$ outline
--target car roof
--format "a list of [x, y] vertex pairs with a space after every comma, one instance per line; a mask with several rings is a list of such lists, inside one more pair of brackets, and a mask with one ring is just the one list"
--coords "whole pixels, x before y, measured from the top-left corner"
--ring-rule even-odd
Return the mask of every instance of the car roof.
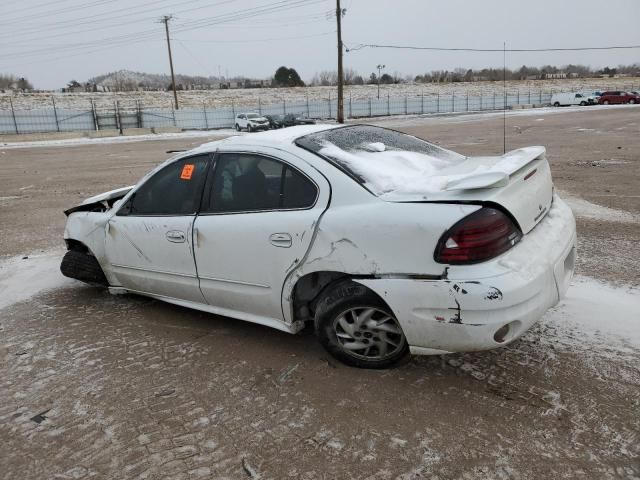
[[299, 138], [309, 134], [340, 127], [344, 125], [320, 124], [314, 124], [312, 125], [305, 125], [295, 126], [287, 128], [243, 135], [235, 135], [224, 139], [206, 143], [187, 152], [183, 155], [190, 155], [196, 153], [212, 152], [221, 146], [228, 147], [233, 147], [234, 145], [275, 147], [292, 144]]

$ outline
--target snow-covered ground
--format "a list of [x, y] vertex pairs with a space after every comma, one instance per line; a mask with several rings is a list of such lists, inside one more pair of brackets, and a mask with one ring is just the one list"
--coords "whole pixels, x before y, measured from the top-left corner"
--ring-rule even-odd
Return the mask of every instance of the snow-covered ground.
[[[179, 91], [179, 97], [182, 107], [201, 107], [205, 104], [212, 107], [224, 107], [254, 105], [259, 101], [264, 105], [283, 102], [303, 102], [308, 100], [326, 100], [337, 96], [337, 87], [297, 87], [288, 88], [241, 89], [195, 91]], [[113, 108], [114, 101], [118, 100], [123, 108], [136, 107], [136, 101], [140, 101], [144, 108], [169, 108], [173, 102], [172, 92], [141, 92], [100, 93], [81, 93], [65, 94], [56, 92], [21, 94], [12, 97], [15, 109], [47, 108], [52, 106], [51, 96], [55, 97], [56, 106], [60, 108], [85, 109], [90, 106], [90, 101], [94, 100], [97, 107]], [[537, 92], [566, 91], [584, 90], [589, 91], [612, 89], [634, 90], [640, 88], [640, 78], [606, 78], [604, 79], [583, 79], [512, 81], [507, 81], [507, 88], [511, 95], [528, 96], [531, 90], [532, 103], [537, 103], [535, 99]], [[381, 86], [381, 96], [385, 98], [388, 96], [395, 97], [429, 95], [503, 95], [503, 82], [460, 82], [443, 84], [402, 84]], [[346, 86], [345, 91], [345, 101], [370, 98], [377, 98], [377, 85], [363, 85], [361, 86]], [[0, 109], [9, 109], [9, 94], [0, 94]]]

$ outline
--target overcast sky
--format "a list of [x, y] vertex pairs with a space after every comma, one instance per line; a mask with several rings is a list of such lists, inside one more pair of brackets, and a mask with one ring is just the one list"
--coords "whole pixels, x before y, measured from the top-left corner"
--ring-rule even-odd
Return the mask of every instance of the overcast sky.
[[[335, 0], [23, 0], [2, 6], [0, 20], [0, 72], [26, 76], [39, 88], [60, 88], [72, 79], [83, 81], [94, 75], [122, 69], [156, 73], [168, 73], [168, 61], [163, 26], [157, 19], [163, 15], [174, 14], [171, 24], [176, 73], [207, 75], [240, 75], [259, 78], [270, 77], [279, 65], [295, 67], [303, 79], [309, 80], [316, 71], [336, 69]], [[501, 48], [504, 40], [509, 48], [547, 48], [640, 45], [640, 0], [424, 0], [341, 0], [347, 11], [343, 21], [343, 40], [347, 47], [370, 43], [444, 47]], [[381, 63], [387, 66], [386, 71], [413, 75], [437, 69], [472, 68], [502, 65], [502, 53], [434, 52], [366, 48], [345, 54], [345, 65], [367, 76]], [[508, 53], [507, 66], [579, 63], [599, 67], [640, 62], [640, 49], [586, 52]], [[276, 9], [280, 10], [260, 13], [261, 9]]]

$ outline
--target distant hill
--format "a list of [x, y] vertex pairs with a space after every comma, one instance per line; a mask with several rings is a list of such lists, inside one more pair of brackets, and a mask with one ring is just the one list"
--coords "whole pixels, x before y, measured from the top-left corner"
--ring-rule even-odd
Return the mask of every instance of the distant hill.
[[[170, 86], [171, 82], [170, 74], [155, 74], [125, 70], [120, 70], [115, 72], [111, 72], [88, 79], [88, 83], [95, 84], [100, 86], [107, 87], [111, 90], [128, 91], [143, 89], [147, 90], [166, 89]], [[176, 85], [219, 85], [221, 81], [220, 77], [211, 76], [207, 77], [201, 76], [176, 75]]]

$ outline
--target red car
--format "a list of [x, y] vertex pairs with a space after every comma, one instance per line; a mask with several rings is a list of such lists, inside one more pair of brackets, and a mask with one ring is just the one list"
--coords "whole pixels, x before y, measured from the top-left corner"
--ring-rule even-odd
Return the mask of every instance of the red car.
[[640, 103], [640, 96], [630, 93], [623, 91], [608, 91], [602, 93], [598, 100], [598, 104], [624, 104], [629, 103], [631, 104]]

